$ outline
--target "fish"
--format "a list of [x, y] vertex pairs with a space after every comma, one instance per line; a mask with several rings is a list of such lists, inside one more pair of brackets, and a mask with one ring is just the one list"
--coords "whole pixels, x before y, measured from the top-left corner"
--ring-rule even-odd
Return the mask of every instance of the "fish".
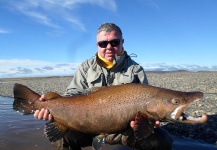
[[138, 114], [147, 120], [147, 126], [151, 127], [141, 133], [148, 135], [154, 132], [153, 126], [154, 126], [155, 120], [177, 123], [188, 124], [202, 124], [207, 122], [208, 118], [205, 112], [202, 116], [192, 117], [185, 113], [186, 108], [193, 102], [203, 99], [203, 93], [199, 91], [191, 92], [178, 91], [154, 86], [134, 83], [98, 88], [86, 94], [76, 96], [66, 97], [60, 95], [54, 92], [49, 92], [44, 95], [46, 101], [42, 102], [38, 99], [42, 96], [26, 86], [15, 82], [13, 90], [14, 96], [13, 109], [25, 115], [34, 113], [35, 111], [44, 108], [49, 110], [53, 117], [53, 121], [46, 123], [45, 131], [50, 142], [54, 142], [62, 138], [69, 129], [72, 130], [96, 135], [105, 134], [120, 133], [128, 128], [129, 128], [130, 122], [136, 118], [134, 117]]

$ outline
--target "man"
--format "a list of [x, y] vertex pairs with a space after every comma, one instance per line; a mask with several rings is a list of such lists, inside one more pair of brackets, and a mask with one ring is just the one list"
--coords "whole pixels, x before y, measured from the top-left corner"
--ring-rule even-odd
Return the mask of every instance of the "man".
[[[72, 81], [66, 90], [64, 96], [71, 96], [83, 94], [87, 93], [91, 88], [96, 87], [118, 85], [122, 84], [133, 83], [148, 84], [147, 78], [145, 73], [142, 67], [134, 61], [132, 60], [123, 47], [124, 40], [122, 36], [122, 32], [119, 27], [112, 23], [105, 23], [100, 26], [97, 33], [97, 41], [96, 45], [98, 49], [98, 51], [95, 58], [87, 60], [80, 65], [76, 71], [74, 77]], [[107, 135], [105, 142], [109, 144], [120, 144], [127, 145], [134, 148], [143, 149], [171, 149], [172, 142], [168, 133], [159, 127], [159, 121], [156, 121], [155, 132], [149, 136], [145, 138], [137, 138], [134, 131], [138, 131], [138, 129], [141, 129], [143, 120], [145, 119], [138, 115], [134, 117], [136, 119], [130, 123], [131, 128], [128, 129], [122, 133], [113, 134]], [[79, 150], [83, 147], [92, 145], [92, 140], [95, 135], [91, 135], [73, 131], [69, 130], [66, 134], [63, 139], [64, 147], [69, 147], [74, 150]], [[36, 118], [41, 119], [48, 120], [52, 121], [52, 116], [48, 110], [42, 109], [41, 111], [37, 110], [34, 115]], [[43, 95], [40, 100], [44, 101]]]

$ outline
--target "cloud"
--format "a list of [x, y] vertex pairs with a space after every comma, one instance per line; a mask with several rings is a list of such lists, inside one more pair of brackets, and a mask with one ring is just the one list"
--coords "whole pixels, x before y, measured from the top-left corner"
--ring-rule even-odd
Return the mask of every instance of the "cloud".
[[160, 9], [159, 2], [159, 0], [135, 0], [138, 2], [142, 5], [150, 7], [153, 7], [157, 9]]
[[66, 67], [70, 65], [65, 63], [63, 64], [58, 64], [55, 66], [59, 68], [60, 67]]
[[203, 66], [192, 64], [175, 64], [159, 63], [147, 63], [143, 65], [144, 70], [147, 71], [178, 71], [182, 70], [189, 71], [217, 71], [217, 66]]
[[44, 61], [37, 60], [23, 59], [10, 59], [8, 60], [4, 59], [0, 59], [0, 78], [5, 78], [22, 77], [26, 77], [45, 76], [58, 76], [69, 75], [73, 75], [75, 68], [80, 64], [78, 63], [55, 63]]
[[[66, 76], [73, 75], [75, 71], [75, 70], [80, 63], [55, 63], [44, 61], [39, 60], [19, 59], [12, 59], [8, 60], [4, 59], [0, 59], [0, 78], [4, 78], [23, 77], [27, 77], [48, 76]], [[181, 64], [173, 65], [165, 63], [146, 63], [143, 65], [141, 64], [143, 67], [145, 71], [178, 71], [182, 70], [191, 71], [217, 71], [217, 65], [215, 66], [203, 66], [192, 64]]]
[[75, 16], [73, 12], [84, 4], [89, 4], [96, 5], [103, 8], [108, 9], [111, 11], [116, 11], [116, 5], [115, 0], [108, 0], [110, 1], [104, 0], [18, 0], [20, 1], [14, 0], [10, 0], [9, 3], [11, 6], [21, 13], [27, 16], [35, 21], [47, 26], [54, 28], [61, 29], [63, 29], [63, 25], [59, 22], [67, 22], [72, 24], [79, 28], [80, 30], [85, 31], [86, 31], [85, 25], [82, 22], [79, 18], [79, 16]]
[[45, 70], [54, 70], [54, 68], [50, 66], [46, 66], [41, 69]]
[[0, 34], [4, 34], [11, 33], [9, 31], [0, 27]]

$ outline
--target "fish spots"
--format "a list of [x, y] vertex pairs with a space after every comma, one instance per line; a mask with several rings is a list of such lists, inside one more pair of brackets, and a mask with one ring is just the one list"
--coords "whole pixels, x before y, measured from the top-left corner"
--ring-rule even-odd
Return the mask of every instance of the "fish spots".
[[34, 103], [30, 100], [29, 99], [28, 104], [32, 104]]
[[101, 104], [106, 102], [106, 100], [104, 99], [99, 99], [99, 103]]
[[183, 98], [185, 102], [186, 101], [189, 99], [186, 97]]

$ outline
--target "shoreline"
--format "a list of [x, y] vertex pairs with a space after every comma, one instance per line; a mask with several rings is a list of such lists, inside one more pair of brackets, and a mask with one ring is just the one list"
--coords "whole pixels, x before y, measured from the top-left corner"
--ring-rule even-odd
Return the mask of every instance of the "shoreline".
[[[157, 72], [146, 72], [148, 80], [150, 85], [181, 91], [201, 91], [204, 93], [204, 97], [202, 101], [194, 102], [188, 107], [186, 111], [189, 115], [194, 116], [199, 116], [203, 113], [207, 113], [209, 117], [208, 123], [200, 125], [187, 125], [167, 123], [162, 122], [162, 127], [169, 131], [173, 135], [195, 139], [200, 141], [209, 143], [213, 144], [217, 144], [217, 98], [217, 72], [187, 72], [165, 72], [161, 73]], [[13, 87], [14, 83], [18, 83], [23, 84], [27, 86], [31, 89], [40, 94], [45, 93], [49, 91], [57, 92], [59, 95], [63, 94], [66, 88], [70, 83], [73, 77], [71, 76], [57, 76], [53, 77], [40, 77], [18, 78], [0, 78], [0, 96], [13, 97]]]

